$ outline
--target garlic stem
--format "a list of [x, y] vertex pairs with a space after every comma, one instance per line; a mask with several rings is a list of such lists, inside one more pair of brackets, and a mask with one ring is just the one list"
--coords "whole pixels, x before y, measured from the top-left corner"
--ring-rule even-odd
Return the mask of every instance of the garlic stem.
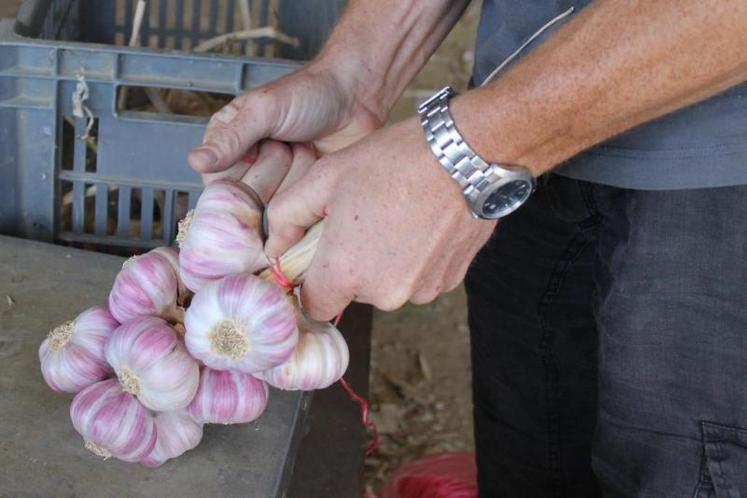
[[161, 315], [161, 317], [172, 325], [183, 324], [185, 316], [186, 310], [182, 307], [177, 305], [173, 307], [164, 311]]
[[126, 392], [136, 396], [140, 394], [141, 390], [140, 385], [140, 381], [137, 375], [130, 369], [125, 367], [126, 368], [121, 369], [117, 374], [119, 381], [122, 390]]
[[49, 334], [49, 347], [52, 352], [56, 352], [66, 345], [72, 340], [74, 328], [74, 321], [68, 321], [53, 329]]
[[238, 360], [244, 357], [250, 351], [250, 344], [244, 332], [235, 322], [228, 320], [222, 320], [214, 326], [209, 335], [211, 349], [214, 353], [222, 355], [234, 360]]
[[121, 268], [123, 269], [126, 268], [135, 262], [138, 257], [138, 255], [133, 255], [124, 261]]
[[102, 447], [97, 445], [88, 439], [84, 439], [84, 447], [96, 455], [102, 457], [106, 460], [112, 457], [112, 455], [109, 451]]
[[[284, 253], [280, 258], [280, 267], [284, 275], [295, 284], [302, 283], [304, 274], [310, 265], [317, 248], [323, 229], [324, 220], [322, 220], [310, 227], [303, 238]], [[275, 278], [272, 272], [268, 268], [259, 274], [260, 278], [266, 281], [275, 282]]]
[[188, 211], [184, 218], [178, 221], [177, 230], [177, 235], [175, 239], [177, 244], [177, 246], [181, 248], [182, 244], [186, 239], [188, 232], [194, 216], [194, 209]]

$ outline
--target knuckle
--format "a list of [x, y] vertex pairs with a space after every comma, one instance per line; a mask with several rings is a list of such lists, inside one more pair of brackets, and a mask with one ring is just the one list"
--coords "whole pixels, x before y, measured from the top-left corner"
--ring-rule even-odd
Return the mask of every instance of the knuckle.
[[394, 311], [402, 307], [408, 300], [410, 296], [410, 293], [403, 290], [397, 290], [388, 292], [381, 296], [379, 296], [373, 300], [373, 305], [383, 311]]

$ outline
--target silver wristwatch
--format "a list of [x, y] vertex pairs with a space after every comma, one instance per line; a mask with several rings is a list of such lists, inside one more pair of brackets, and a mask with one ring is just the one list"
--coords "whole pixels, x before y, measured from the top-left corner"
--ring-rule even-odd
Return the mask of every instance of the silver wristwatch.
[[459, 185], [467, 202], [476, 218], [496, 219], [506, 216], [524, 204], [535, 188], [535, 180], [528, 170], [522, 167], [487, 163], [470, 148], [456, 128], [449, 109], [449, 99], [457, 94], [451, 87], [447, 86], [420, 105], [418, 111], [428, 144], [436, 157], [449, 174]]

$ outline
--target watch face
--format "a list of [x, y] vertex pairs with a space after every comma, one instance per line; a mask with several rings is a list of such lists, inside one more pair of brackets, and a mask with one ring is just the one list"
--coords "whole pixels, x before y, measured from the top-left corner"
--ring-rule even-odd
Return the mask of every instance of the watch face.
[[533, 187], [530, 182], [523, 180], [512, 180], [497, 187], [484, 201], [482, 207], [482, 215], [487, 218], [498, 218], [506, 215], [513, 211], [525, 201], [531, 193]]

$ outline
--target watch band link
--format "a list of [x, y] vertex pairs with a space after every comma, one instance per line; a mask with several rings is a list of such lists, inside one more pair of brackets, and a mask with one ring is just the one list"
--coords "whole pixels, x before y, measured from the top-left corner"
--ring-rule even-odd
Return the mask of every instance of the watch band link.
[[446, 87], [419, 106], [418, 111], [427, 141], [432, 151], [444, 168], [460, 186], [464, 195], [469, 201], [474, 202], [479, 194], [482, 186], [489, 182], [490, 166], [473, 151], [465, 142], [456, 128], [448, 106], [449, 99], [456, 94], [450, 87]]

